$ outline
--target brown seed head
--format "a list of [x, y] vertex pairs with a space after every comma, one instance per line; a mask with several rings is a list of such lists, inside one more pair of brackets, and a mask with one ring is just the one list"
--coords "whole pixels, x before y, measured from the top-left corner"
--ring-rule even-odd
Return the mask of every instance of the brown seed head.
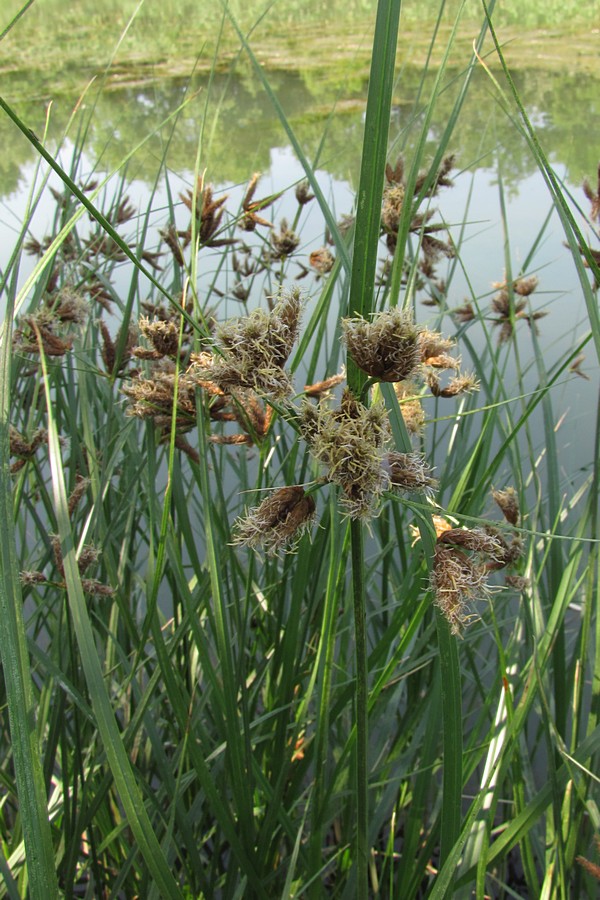
[[384, 470], [388, 473], [392, 487], [401, 491], [416, 492], [423, 492], [429, 495], [438, 487], [437, 479], [432, 476], [431, 469], [421, 454], [413, 453], [389, 452], [384, 457], [382, 463]]
[[235, 525], [234, 544], [241, 544], [256, 549], [260, 548], [270, 555], [275, 555], [279, 550], [293, 548], [303, 533], [309, 528], [314, 519], [316, 506], [313, 497], [306, 494], [302, 486], [292, 486], [278, 489], [257, 507], [250, 510], [244, 518], [238, 519]]
[[316, 270], [318, 274], [323, 275], [329, 273], [333, 267], [335, 260], [335, 258], [331, 252], [327, 247], [323, 247], [312, 252], [309, 257], [309, 264]]
[[482, 528], [453, 528], [443, 532], [439, 538], [439, 542], [471, 551], [481, 556], [490, 558], [496, 561], [501, 561], [505, 557], [506, 544], [499, 534], [494, 534]]
[[506, 520], [514, 526], [518, 526], [520, 517], [520, 512], [518, 498], [515, 488], [509, 487], [504, 490], [498, 490], [492, 489], [492, 496], [494, 500], [500, 508]]
[[271, 235], [271, 242], [273, 249], [270, 255], [272, 259], [284, 259], [294, 253], [300, 242], [300, 238], [298, 234], [289, 227], [285, 218], [280, 221], [280, 232], [273, 231]]
[[310, 191], [310, 187], [309, 182], [305, 179], [297, 184], [295, 191], [295, 195], [298, 202], [301, 206], [308, 204], [315, 197]]
[[487, 596], [486, 577], [485, 569], [456, 547], [438, 541], [435, 551], [433, 566], [430, 578], [430, 585], [434, 594], [434, 603], [439, 608], [450, 625], [452, 634], [459, 636], [471, 617], [468, 612], [470, 603], [477, 599], [482, 599]]
[[537, 287], [539, 283], [538, 277], [534, 275], [529, 277], [519, 277], [514, 283], [513, 287], [515, 292], [521, 296], [529, 296]]
[[466, 300], [463, 305], [453, 310], [456, 319], [461, 323], [466, 323], [473, 320], [476, 314], [472, 304]]
[[[167, 321], [158, 319], [151, 320], [144, 316], [139, 319], [139, 327], [141, 332], [151, 344], [158, 356], [153, 358], [170, 357], [174, 357], [178, 355], [179, 349], [179, 328], [174, 320]], [[136, 351], [141, 348], [136, 348], [133, 353], [138, 356], [142, 355]]]
[[420, 361], [418, 338], [418, 332], [410, 314], [396, 307], [390, 310], [376, 314], [370, 322], [361, 318], [343, 319], [342, 324], [343, 339], [349, 353], [359, 367], [370, 376], [384, 382], [396, 382], [408, 379], [416, 370]]
[[456, 396], [463, 393], [469, 393], [479, 389], [479, 383], [473, 374], [462, 374], [450, 379], [446, 387], [442, 387], [440, 379], [434, 372], [431, 371], [426, 374], [426, 382], [430, 389], [432, 394], [437, 397], [448, 398]]

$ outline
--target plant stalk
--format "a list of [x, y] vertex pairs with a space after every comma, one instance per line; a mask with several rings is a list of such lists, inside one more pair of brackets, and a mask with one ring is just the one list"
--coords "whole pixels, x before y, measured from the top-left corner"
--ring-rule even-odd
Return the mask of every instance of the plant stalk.
[[366, 620], [366, 605], [363, 525], [360, 521], [353, 520], [351, 524], [351, 542], [355, 643], [355, 709], [356, 731], [356, 799], [357, 809], [356, 834], [357, 897], [365, 899], [368, 895], [368, 859], [369, 855], [368, 836], [369, 814], [368, 787], [368, 666]]

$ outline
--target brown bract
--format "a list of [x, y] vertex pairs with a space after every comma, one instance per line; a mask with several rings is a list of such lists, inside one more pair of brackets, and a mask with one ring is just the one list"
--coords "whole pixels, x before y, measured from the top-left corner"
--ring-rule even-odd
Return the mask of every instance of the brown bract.
[[253, 198], [260, 178], [260, 173], [254, 173], [251, 179], [245, 196], [242, 202], [242, 207], [243, 213], [238, 223], [239, 227], [244, 231], [250, 232], [255, 230], [257, 226], [273, 227], [273, 223], [261, 217], [258, 213], [264, 209], [268, 208], [272, 203], [282, 195], [282, 192], [270, 196], [254, 202]]
[[509, 487], [504, 490], [498, 490], [492, 489], [492, 496], [494, 500], [500, 508], [506, 520], [512, 525], [518, 526], [520, 518], [520, 512], [518, 498], [515, 488]]

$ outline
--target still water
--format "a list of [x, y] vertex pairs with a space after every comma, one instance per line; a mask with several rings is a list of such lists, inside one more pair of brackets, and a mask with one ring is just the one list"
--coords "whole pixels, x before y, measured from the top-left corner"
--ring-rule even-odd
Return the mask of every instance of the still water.
[[[238, 207], [252, 173], [261, 172], [259, 196], [286, 190], [305, 176], [265, 93], [252, 77], [216, 76], [212, 82], [175, 80], [86, 96], [69, 126], [76, 98], [60, 97], [49, 110], [47, 143], [69, 172], [76, 146], [84, 149], [76, 171], [81, 182], [119, 170], [124, 159], [142, 142], [124, 169], [128, 197], [144, 213], [151, 204], [149, 247], [159, 249], [158, 229], [167, 223], [169, 197], [184, 228], [187, 212], [177, 197], [193, 185], [193, 171], [200, 141], [201, 170], [206, 168], [206, 182], [229, 194], [229, 209]], [[513, 274], [537, 275], [540, 284], [531, 301], [535, 311], [547, 313], [538, 323], [547, 369], [559, 362], [589, 331], [581, 289], [559, 222], [532, 157], [510, 117], [501, 108], [489, 78], [481, 71], [475, 78], [449, 148], [456, 158], [454, 186], [438, 197], [438, 219], [445, 223], [459, 251], [458, 264], [454, 263], [447, 306], [458, 307], [468, 299], [486, 308], [495, 292], [492, 284], [503, 280], [508, 260]], [[336, 217], [352, 211], [359, 168], [366, 88], [365, 82], [340, 84], [297, 73], [274, 72], [269, 79], [306, 155], [316, 166], [321, 187]], [[517, 85], [547, 155], [573, 198], [574, 209], [592, 247], [597, 250], [597, 237], [586, 218], [590, 209], [581, 186], [586, 175], [595, 191], [600, 150], [599, 80], [557, 72], [523, 71], [516, 74]], [[581, 370], [586, 378], [566, 372], [553, 389], [554, 409], [563, 416], [558, 437], [565, 462], [565, 480], [577, 482], [593, 461], [592, 409], [596, 406], [599, 369], [590, 343]], [[36, 172], [34, 152], [5, 116], [0, 131], [4, 151], [0, 160], [0, 267], [4, 271], [18, 235]], [[396, 84], [390, 131], [390, 158], [410, 157], [421, 114], [417, 93], [426, 99], [429, 86], [422, 86], [420, 72], [405, 69]], [[314, 201], [303, 220], [300, 245], [296, 253], [298, 272], [324, 240], [324, 221]], [[427, 138], [429, 156], [433, 155], [455, 97], [452, 72], [439, 98]], [[29, 232], [40, 240], [49, 231], [55, 206], [50, 193], [43, 193]], [[38, 135], [44, 132], [47, 104], [34, 100], [20, 105], [19, 113]], [[268, 210], [272, 222], [293, 218], [297, 206], [290, 190]], [[520, 324], [519, 347], [527, 368], [533, 361], [532, 339], [525, 322]], [[240, 305], [224, 301], [222, 316], [238, 314]], [[22, 284], [34, 263], [26, 257], [19, 276]], [[538, 382], [533, 368], [526, 383], [532, 391]], [[106, 188], [105, 201], [120, 180], [118, 175]], [[125, 290], [130, 278], [125, 265], [120, 275]], [[474, 327], [469, 335], [476, 348], [480, 339]], [[421, 309], [418, 316], [431, 319], [431, 310]], [[63, 189], [53, 175], [48, 184]], [[167, 159], [167, 178], [159, 163]], [[314, 298], [321, 288], [311, 283]]]

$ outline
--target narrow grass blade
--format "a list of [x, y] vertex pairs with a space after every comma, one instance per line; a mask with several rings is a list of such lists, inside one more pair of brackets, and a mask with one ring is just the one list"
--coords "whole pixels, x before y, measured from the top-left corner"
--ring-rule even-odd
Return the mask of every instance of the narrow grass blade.
[[42, 354], [41, 359], [43, 368], [48, 416], [49, 447], [55, 508], [61, 546], [67, 594], [82, 663], [100, 736], [123, 808], [139, 849], [163, 896], [177, 900], [181, 895], [153, 829], [127, 755], [107, 693], [79, 573], [69, 515], [62, 458], [56, 422], [53, 413], [53, 394], [47, 366]]
[[36, 717], [27, 641], [22, 612], [22, 599], [15, 542], [12, 486], [9, 462], [10, 457], [11, 361], [12, 346], [11, 337], [13, 309], [8, 309], [1, 348], [0, 371], [0, 646], [5, 684], [20, 814], [26, 849], [29, 886], [32, 898], [42, 900], [58, 897], [58, 890], [42, 766], [39, 740], [36, 728]]

